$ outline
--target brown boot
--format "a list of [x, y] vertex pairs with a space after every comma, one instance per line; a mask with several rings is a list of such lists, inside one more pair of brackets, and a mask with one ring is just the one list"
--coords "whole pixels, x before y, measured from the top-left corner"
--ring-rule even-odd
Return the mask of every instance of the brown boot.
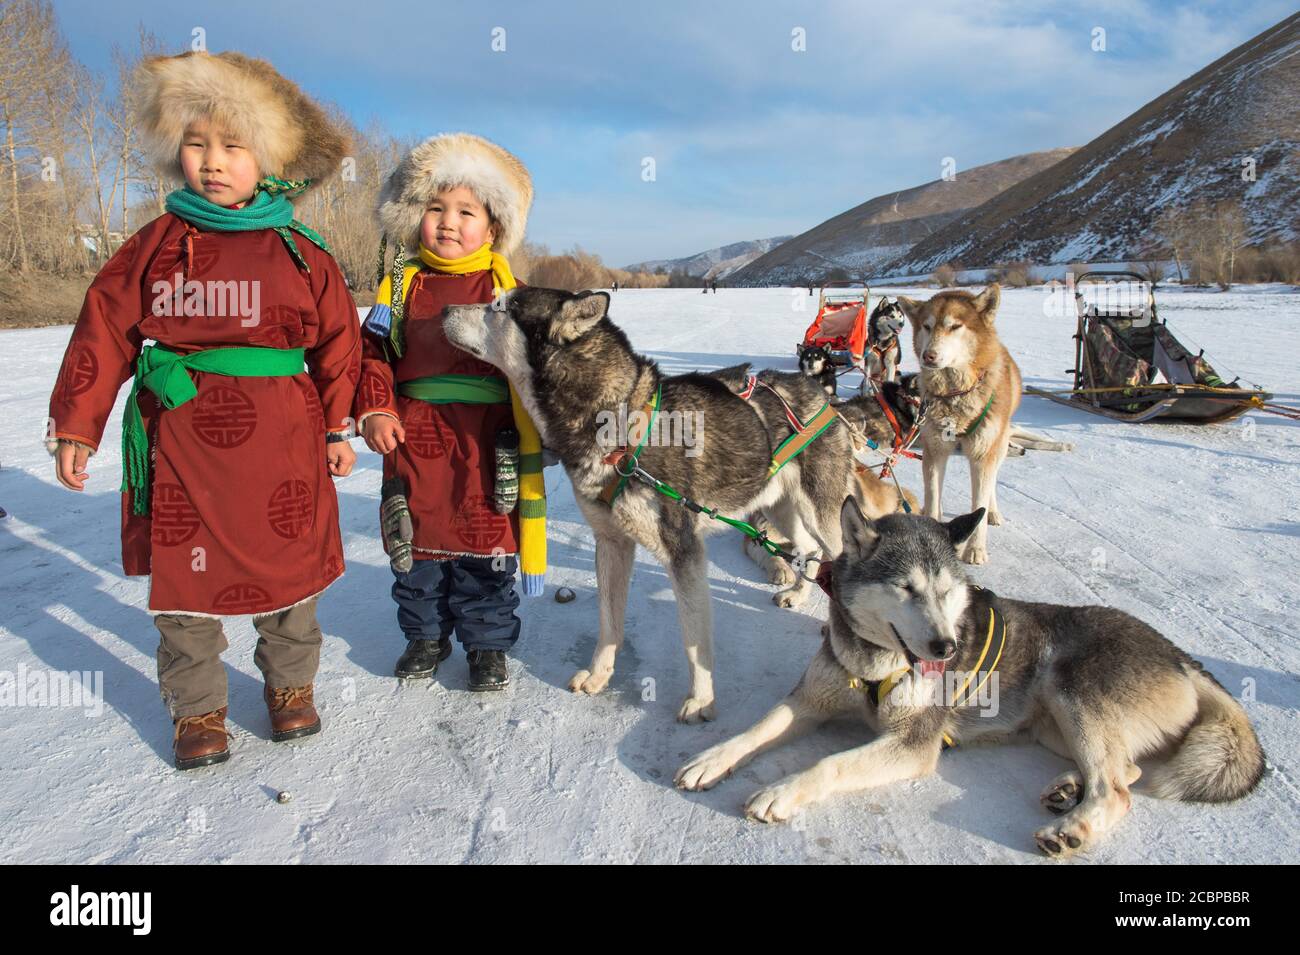
[[313, 703], [313, 685], [309, 684], [303, 687], [283, 688], [266, 687], [264, 696], [268, 707], [272, 730], [271, 741], [278, 742], [315, 734], [321, 730], [321, 722]]
[[185, 770], [224, 762], [229, 758], [228, 735], [224, 723], [228, 708], [223, 707], [218, 710], [204, 714], [182, 717], [175, 721], [174, 751], [176, 769]]

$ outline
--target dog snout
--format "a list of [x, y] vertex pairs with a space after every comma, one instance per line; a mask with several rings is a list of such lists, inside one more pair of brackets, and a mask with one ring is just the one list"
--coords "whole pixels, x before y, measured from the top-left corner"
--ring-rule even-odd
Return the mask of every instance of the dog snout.
[[929, 649], [934, 657], [939, 660], [947, 660], [956, 654], [956, 646], [954, 641], [945, 639], [936, 639], [931, 641]]
[[922, 357], [923, 362], [932, 365], [937, 363], [938, 357], [937, 353], [932, 350], [927, 350], [923, 352]]

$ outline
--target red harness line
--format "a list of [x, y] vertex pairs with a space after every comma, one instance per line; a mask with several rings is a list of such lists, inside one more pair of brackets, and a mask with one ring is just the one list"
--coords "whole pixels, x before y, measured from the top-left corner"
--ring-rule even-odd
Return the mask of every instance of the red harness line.
[[882, 467], [880, 478], [883, 480], [891, 475], [893, 467], [901, 455], [917, 460], [921, 460], [921, 455], [909, 449], [919, 431], [919, 425], [915, 422], [905, 437], [902, 433], [900, 426], [895, 415], [885, 400], [881, 391], [877, 390], [875, 396], [882, 410], [894, 432], [894, 439], [891, 452]]

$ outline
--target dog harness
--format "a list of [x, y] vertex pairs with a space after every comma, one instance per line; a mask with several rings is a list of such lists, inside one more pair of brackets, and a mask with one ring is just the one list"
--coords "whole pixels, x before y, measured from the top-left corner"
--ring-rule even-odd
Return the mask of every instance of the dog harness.
[[[1006, 644], [1006, 628], [1005, 617], [996, 607], [994, 593], [979, 587], [974, 587], [989, 595], [989, 619], [985, 642], [974, 668], [966, 677], [949, 705], [955, 708], [963, 705], [976, 696], [987, 683], [998, 666]], [[899, 669], [881, 681], [867, 681], [851, 676], [849, 683], [850, 688], [862, 690], [873, 704], [879, 707], [898, 684], [912, 669], [908, 667]], [[943, 736], [944, 749], [957, 745], [946, 732]], [[822, 572], [819, 568], [817, 582], [821, 583]], [[829, 586], [829, 571], [826, 575]], [[978, 683], [972, 687], [978, 677]]]
[[[774, 388], [754, 375], [748, 375], [745, 387], [737, 395], [747, 401], [751, 400], [757, 386], [761, 386], [772, 392], [780, 402], [793, 431], [773, 452], [766, 479], [770, 479], [825, 432], [840, 417], [828, 401], [806, 422], [802, 421], [784, 397]], [[627, 443], [603, 457], [603, 462], [613, 466], [616, 473], [603, 487], [599, 495], [600, 500], [611, 506], [624, 489], [628, 480], [639, 473], [638, 461], [656, 420], [661, 398], [662, 383], [654, 395], [642, 408], [642, 420], [648, 422], [645, 432], [633, 451], [629, 451]], [[676, 500], [686, 500], [667, 486], [651, 478], [647, 483]]]

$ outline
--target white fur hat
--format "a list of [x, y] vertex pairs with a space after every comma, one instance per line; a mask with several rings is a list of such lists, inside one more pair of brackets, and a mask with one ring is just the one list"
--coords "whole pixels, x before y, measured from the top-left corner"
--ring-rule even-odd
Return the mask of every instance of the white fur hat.
[[389, 176], [380, 192], [377, 214], [383, 232], [412, 253], [418, 248], [420, 223], [429, 202], [441, 191], [458, 186], [468, 187], [485, 206], [497, 225], [493, 249], [507, 256], [518, 248], [523, 239], [533, 196], [531, 177], [522, 162], [508, 151], [485, 139], [468, 133], [448, 133], [429, 138], [410, 151]]
[[179, 152], [187, 125], [199, 119], [207, 119], [248, 144], [262, 174], [318, 181], [336, 172], [348, 147], [346, 136], [300, 88], [277, 72], [268, 62], [228, 51], [217, 54], [196, 51], [173, 56], [154, 56], [143, 61], [137, 74], [141, 92], [140, 119], [147, 149], [162, 171], [180, 177]]

